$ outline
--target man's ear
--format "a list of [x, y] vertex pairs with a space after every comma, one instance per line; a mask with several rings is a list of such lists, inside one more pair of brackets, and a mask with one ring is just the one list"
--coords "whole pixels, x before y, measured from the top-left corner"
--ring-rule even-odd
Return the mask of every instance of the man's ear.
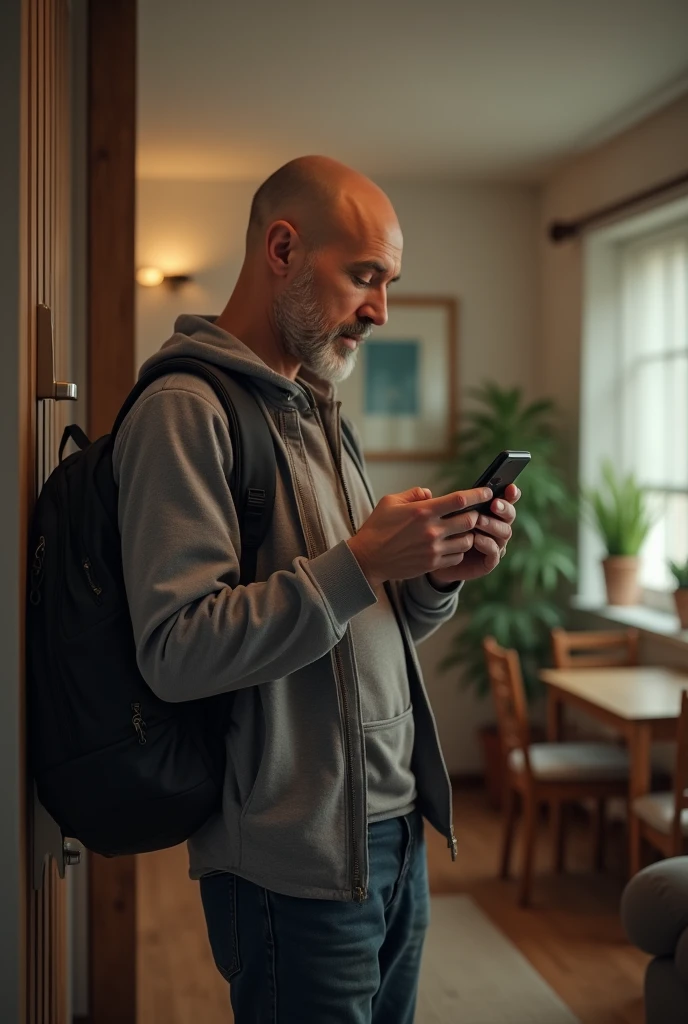
[[266, 235], [266, 256], [271, 269], [278, 277], [287, 277], [303, 249], [301, 240], [296, 230], [288, 221], [280, 220], [270, 225]]

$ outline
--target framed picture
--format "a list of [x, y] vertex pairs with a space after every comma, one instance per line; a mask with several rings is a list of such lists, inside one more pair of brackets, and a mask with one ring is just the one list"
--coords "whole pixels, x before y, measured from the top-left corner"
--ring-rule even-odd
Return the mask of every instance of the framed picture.
[[338, 396], [342, 401], [344, 411], [355, 423], [362, 437], [364, 452], [368, 460], [442, 460], [449, 454], [451, 440], [456, 428], [457, 407], [458, 321], [457, 301], [451, 298], [389, 297], [389, 321], [384, 327], [374, 328], [372, 335], [360, 348], [356, 367], [349, 378], [338, 385]]

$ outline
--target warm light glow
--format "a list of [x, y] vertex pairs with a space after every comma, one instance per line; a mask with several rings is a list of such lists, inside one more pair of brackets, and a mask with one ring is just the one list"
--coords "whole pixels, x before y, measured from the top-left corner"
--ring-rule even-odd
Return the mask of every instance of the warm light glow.
[[141, 286], [152, 287], [159, 285], [163, 282], [165, 275], [161, 269], [154, 267], [141, 267], [136, 274], [136, 280]]

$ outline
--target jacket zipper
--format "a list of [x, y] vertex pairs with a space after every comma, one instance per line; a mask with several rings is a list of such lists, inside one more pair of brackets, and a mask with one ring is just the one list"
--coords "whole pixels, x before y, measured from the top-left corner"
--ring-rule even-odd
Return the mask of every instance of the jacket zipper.
[[[350, 810], [352, 873], [352, 897], [355, 902], [363, 902], [368, 896], [368, 890], [362, 885], [361, 868], [357, 854], [357, 823], [353, 798], [354, 786], [354, 769], [350, 738], [349, 715], [349, 700], [343, 680], [344, 675], [339, 644], [334, 647], [333, 667], [342, 705], [344, 720], [344, 738], [348, 796]], [[313, 558], [316, 550], [307, 517], [303, 516], [303, 524], [309, 556]], [[293, 478], [303, 503], [301, 488], [293, 463], [291, 450], [288, 443], [286, 445]], [[317, 417], [324, 432], [317, 408], [310, 393], [306, 393], [310, 407]], [[280, 417], [283, 434], [286, 435], [286, 422], [282, 413]]]
[[[346, 483], [343, 473], [340, 410], [342, 404], [338, 402], [336, 406], [336, 436], [337, 442], [336, 465], [344, 494], [351, 528], [353, 536], [357, 532], [350, 495]], [[352, 798], [352, 818], [351, 822], [353, 838], [352, 846], [353, 852], [353, 869], [354, 879], [353, 890], [354, 898], [358, 903], [368, 898], [367, 889], [361, 885], [361, 873], [356, 854], [355, 840], [356, 836], [356, 823], [353, 802]], [[346, 731], [347, 749], [347, 754], [352, 788], [353, 786], [353, 759], [350, 747], [348, 727], [349, 716], [348, 709], [348, 699], [343, 684], [341, 688], [342, 699], [347, 725]], [[338, 662], [339, 671], [343, 679], [343, 668], [341, 662], [341, 652], [339, 646], [335, 649]], [[326, 436], [319, 412], [316, 407], [316, 411], [324, 435]]]
[[[341, 479], [352, 529], [354, 535], [357, 531], [352, 510], [352, 505], [348, 489], [346, 485], [342, 464], [341, 415], [341, 402], [336, 402], [337, 426], [337, 439], [338, 443], [337, 458], [339, 473]], [[458, 853], [458, 845], [452, 824], [446, 837], [448, 849], [450, 850], [452, 862], [456, 861]], [[450, 809], [450, 821], [451, 819], [451, 807]]]
[[357, 534], [357, 529], [354, 518], [352, 504], [349, 492], [346, 483], [343, 471], [341, 427], [341, 402], [336, 402], [336, 421], [337, 453], [337, 465], [342, 485], [353, 535]]
[[349, 702], [345, 687], [342, 682], [344, 673], [342, 664], [340, 648], [338, 644], [334, 649], [336, 667], [335, 672], [338, 682], [344, 715], [345, 754], [349, 784], [350, 802], [351, 845], [352, 853], [352, 894], [355, 902], [362, 902], [368, 898], [367, 889], [362, 885], [361, 868], [356, 850], [357, 828], [357, 822], [353, 796], [353, 787], [354, 771], [349, 729]]

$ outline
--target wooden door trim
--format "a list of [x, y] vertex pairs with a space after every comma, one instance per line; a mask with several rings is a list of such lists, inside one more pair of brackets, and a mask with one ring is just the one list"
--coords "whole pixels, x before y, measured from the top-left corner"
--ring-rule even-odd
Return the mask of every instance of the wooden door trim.
[[[92, 439], [110, 431], [117, 411], [135, 379], [135, 156], [136, 134], [136, 0], [90, 0], [88, 14], [87, 144], [87, 375], [88, 431]], [[136, 1017], [136, 859], [131, 857], [108, 859], [95, 855], [89, 856], [89, 1024], [134, 1024]]]
[[88, 283], [87, 334], [89, 429], [91, 436], [99, 436], [110, 430], [122, 401], [132, 386], [135, 373], [135, 163], [136, 137], [136, 0], [111, 0], [107, 3], [92, 0], [89, 6], [88, 53]]

